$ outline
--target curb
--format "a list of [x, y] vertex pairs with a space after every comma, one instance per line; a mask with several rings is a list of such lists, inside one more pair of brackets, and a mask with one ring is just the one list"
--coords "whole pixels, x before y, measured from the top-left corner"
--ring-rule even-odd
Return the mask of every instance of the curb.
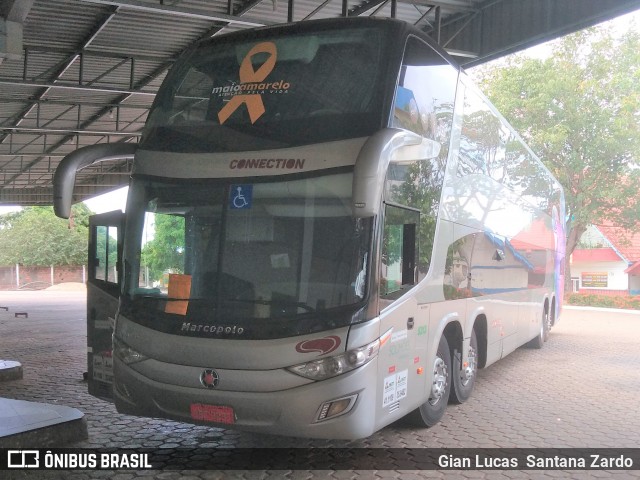
[[83, 440], [88, 438], [87, 422], [83, 413], [76, 409], [64, 406], [0, 398], [0, 408], [9, 413], [6, 424], [0, 425], [0, 448], [58, 447], [67, 444]]
[[22, 366], [19, 362], [15, 361], [7, 360], [0, 360], [0, 382], [15, 380], [19, 380], [23, 378], [23, 371]]

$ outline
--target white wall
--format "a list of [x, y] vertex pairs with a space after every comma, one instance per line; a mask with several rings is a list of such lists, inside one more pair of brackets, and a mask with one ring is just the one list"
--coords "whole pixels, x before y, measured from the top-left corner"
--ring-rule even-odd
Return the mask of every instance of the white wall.
[[628, 275], [623, 272], [629, 267], [624, 261], [620, 260], [619, 262], [583, 262], [571, 264], [571, 274], [572, 278], [576, 277], [580, 278], [580, 288], [586, 290], [590, 289], [582, 286], [582, 272], [608, 272], [608, 286], [605, 288], [594, 288], [594, 290], [628, 290]]

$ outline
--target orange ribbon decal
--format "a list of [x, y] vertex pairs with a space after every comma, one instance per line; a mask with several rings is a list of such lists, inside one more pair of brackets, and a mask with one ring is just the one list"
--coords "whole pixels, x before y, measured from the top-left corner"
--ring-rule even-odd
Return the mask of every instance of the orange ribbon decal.
[[[271, 42], [263, 42], [253, 47], [244, 58], [241, 64], [239, 72], [240, 81], [241, 85], [262, 82], [274, 68], [276, 62], [277, 54], [276, 45]], [[238, 109], [241, 104], [246, 104], [252, 125], [261, 116], [265, 113], [264, 105], [260, 94], [240, 94], [233, 97], [218, 113], [218, 118], [221, 125]], [[267, 53], [269, 56], [262, 66], [254, 72], [251, 58], [255, 55], [260, 53]]]

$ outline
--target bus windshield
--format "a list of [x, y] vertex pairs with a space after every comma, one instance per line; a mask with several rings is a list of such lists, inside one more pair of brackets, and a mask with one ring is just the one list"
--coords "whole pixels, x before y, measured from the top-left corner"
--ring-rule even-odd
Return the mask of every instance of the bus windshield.
[[125, 254], [125, 263], [134, 273], [128, 281], [124, 310], [132, 309], [131, 318], [153, 328], [173, 333], [199, 336], [217, 326], [233, 325], [244, 332], [243, 338], [260, 338], [298, 334], [352, 322], [354, 314], [363, 303], [367, 292], [369, 254], [371, 239], [372, 219], [353, 218], [351, 210], [352, 173], [340, 173], [294, 180], [233, 184], [218, 181], [169, 183], [138, 180], [134, 181], [128, 207], [129, 227], [138, 233]]
[[179, 61], [163, 84], [149, 117], [142, 141], [142, 147], [149, 150], [196, 153], [274, 149], [370, 135], [383, 126], [382, 102], [382, 70], [384, 53], [383, 30], [370, 28], [326, 30], [282, 37], [233, 37], [203, 44]]

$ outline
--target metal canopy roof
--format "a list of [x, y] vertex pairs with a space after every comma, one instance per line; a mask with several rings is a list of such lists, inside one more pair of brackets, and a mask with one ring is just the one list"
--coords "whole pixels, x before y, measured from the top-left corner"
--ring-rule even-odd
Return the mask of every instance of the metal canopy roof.
[[[50, 205], [52, 201], [52, 176], [61, 158], [78, 147], [101, 142], [136, 142], [155, 94], [168, 68], [181, 51], [197, 40], [236, 30], [290, 21], [358, 15], [394, 17], [413, 23], [436, 39], [465, 66], [470, 66], [550, 39], [640, 8], [639, 0], [248, 0], [0, 0], [0, 205]], [[86, 168], [77, 175], [75, 193], [78, 201], [127, 184], [131, 162], [113, 161]]]

